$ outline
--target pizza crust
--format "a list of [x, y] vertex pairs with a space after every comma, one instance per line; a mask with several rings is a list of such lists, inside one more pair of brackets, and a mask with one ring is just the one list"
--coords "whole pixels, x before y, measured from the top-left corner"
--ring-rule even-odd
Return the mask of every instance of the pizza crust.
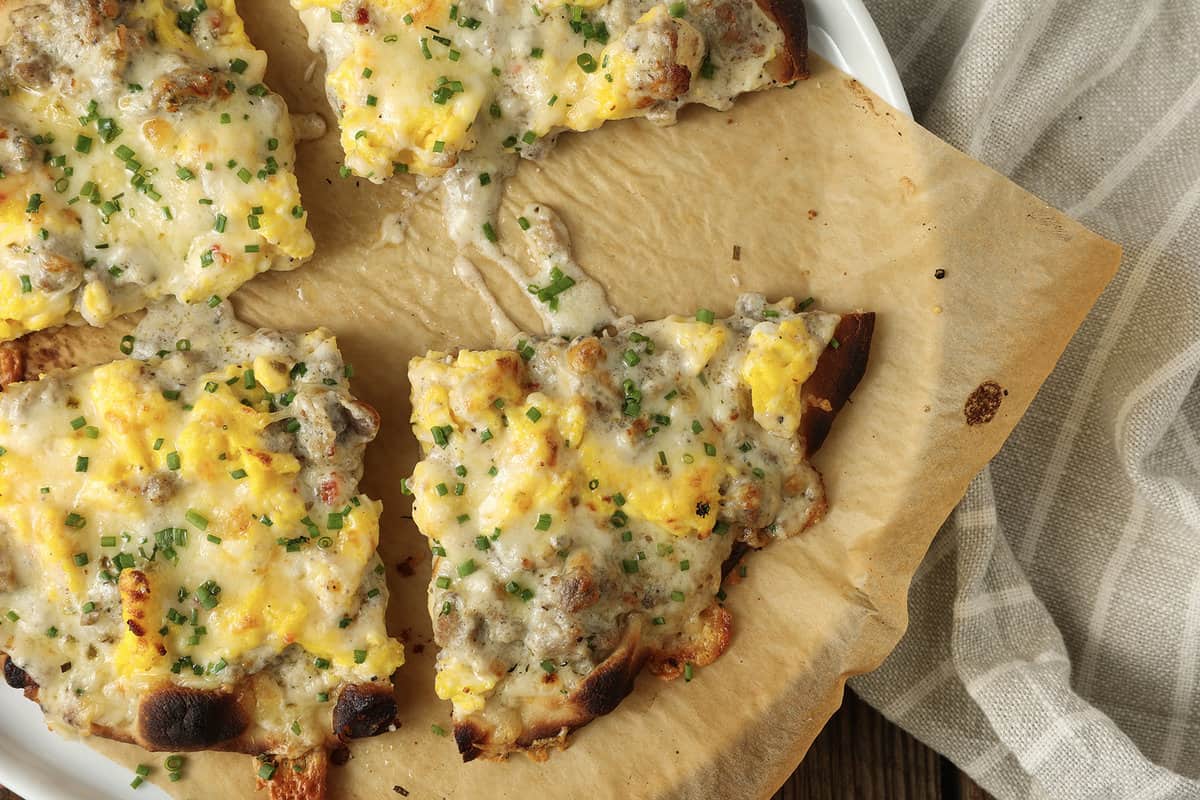
[[786, 49], [768, 68], [773, 78], [783, 83], [809, 78], [807, 19], [803, 0], [757, 0], [759, 7], [778, 25], [784, 36]]

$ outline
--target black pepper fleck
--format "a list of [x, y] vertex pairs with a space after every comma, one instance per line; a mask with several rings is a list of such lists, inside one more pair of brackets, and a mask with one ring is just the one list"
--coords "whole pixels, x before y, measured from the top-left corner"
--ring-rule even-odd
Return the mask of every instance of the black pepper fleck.
[[945, 278], [946, 271], [940, 268], [935, 270], [934, 275], [935, 279], [941, 280]]

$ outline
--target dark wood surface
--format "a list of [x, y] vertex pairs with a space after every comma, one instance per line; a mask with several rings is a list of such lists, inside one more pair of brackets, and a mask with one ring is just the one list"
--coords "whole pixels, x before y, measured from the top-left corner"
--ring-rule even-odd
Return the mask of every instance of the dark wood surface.
[[796, 771], [772, 800], [991, 800], [989, 796], [946, 760], [888, 721], [847, 689], [842, 708], [833, 716]]
[[[947, 761], [886, 720], [848, 690], [844, 704], [814, 743], [804, 761], [773, 800], [991, 800], [988, 796]], [[0, 800], [21, 800], [14, 795], [0, 787]]]

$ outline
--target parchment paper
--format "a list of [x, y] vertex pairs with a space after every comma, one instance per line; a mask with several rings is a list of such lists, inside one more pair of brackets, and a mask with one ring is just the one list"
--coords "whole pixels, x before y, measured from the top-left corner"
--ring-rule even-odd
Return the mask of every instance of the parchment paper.
[[[874, 668], [905, 629], [907, 584], [935, 532], [974, 475], [999, 448], [1119, 262], [1119, 250], [915, 125], [846, 76], [816, 59], [812, 79], [795, 87], [744, 98], [728, 113], [687, 109], [676, 127], [662, 129], [637, 121], [614, 123], [588, 135], [568, 135], [541, 165], [523, 164], [510, 190], [501, 225], [502, 241], [521, 256], [515, 210], [532, 198], [557, 207], [573, 233], [577, 257], [622, 312], [650, 319], [703, 306], [728, 314], [739, 291], [816, 298], [826, 310], [873, 309], [879, 317], [869, 371], [816, 460], [828, 484], [831, 514], [802, 537], [749, 557], [748, 577], [728, 591], [736, 632], [729, 652], [686, 684], [644, 676], [617, 711], [580, 731], [569, 748], [540, 765], [518, 756], [505, 763], [460, 763], [453, 741], [430, 732], [433, 723], [449, 728], [449, 705], [434, 697], [431, 632], [425, 609], [428, 551], [398, 486], [418, 458], [410, 428], [406, 361], [429, 348], [489, 345], [491, 333], [485, 308], [452, 277], [437, 195], [420, 199], [403, 246], [375, 247], [382, 216], [403, 204], [403, 182], [382, 187], [337, 177], [340, 153], [335, 132], [299, 148], [301, 189], [317, 241], [317, 256], [298, 272], [263, 275], [234, 296], [239, 315], [253, 324], [287, 328], [332, 327], [355, 370], [354, 390], [383, 413], [383, 434], [368, 450], [364, 490], [385, 502], [382, 546], [392, 591], [390, 625], [406, 640], [409, 660], [396, 681], [402, 725], [398, 732], [353, 745], [351, 762], [330, 772], [334, 798], [383, 798], [401, 786], [414, 798], [690, 798], [767, 796], [785, 780], [841, 699], [845, 677]], [[321, 87], [321, 68], [304, 80], [312, 56], [287, 0], [242, 2], [250, 35], [270, 56], [269, 82], [297, 112], [318, 111], [332, 121]], [[254, 787], [247, 756], [189, 754], [183, 783], [164, 785], [180, 797], [250, 797]], [[119, 326], [99, 350], [94, 332], [72, 331], [37, 338], [81, 362], [113, 356]], [[968, 426], [963, 405], [988, 380], [1006, 391], [991, 421]], [[519, 323], [537, 328], [523, 292], [483, 265], [492, 287]], [[96, 742], [98, 749], [127, 764], [162, 762], [132, 747]]]

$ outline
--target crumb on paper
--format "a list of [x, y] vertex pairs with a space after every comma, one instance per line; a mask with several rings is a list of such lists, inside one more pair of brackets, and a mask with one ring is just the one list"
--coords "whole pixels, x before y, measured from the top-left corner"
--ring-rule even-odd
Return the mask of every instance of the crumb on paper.
[[939, 305], [935, 305], [932, 309], [934, 314], [939, 314], [943, 313], [943, 308]]
[[735, 261], [741, 261], [741, 254], [742, 250], [740, 245], [734, 244], [732, 248], [732, 259]]
[[819, 212], [815, 209], [808, 209], [807, 215], [809, 220], [814, 220], [819, 216]]
[[944, 279], [946, 276], [946, 270], [941, 268], [935, 269], [934, 275], [935, 279], [940, 280]]
[[740, 277], [736, 274], [731, 273], [730, 276], [732, 285], [736, 288], [740, 288], [741, 284]]

